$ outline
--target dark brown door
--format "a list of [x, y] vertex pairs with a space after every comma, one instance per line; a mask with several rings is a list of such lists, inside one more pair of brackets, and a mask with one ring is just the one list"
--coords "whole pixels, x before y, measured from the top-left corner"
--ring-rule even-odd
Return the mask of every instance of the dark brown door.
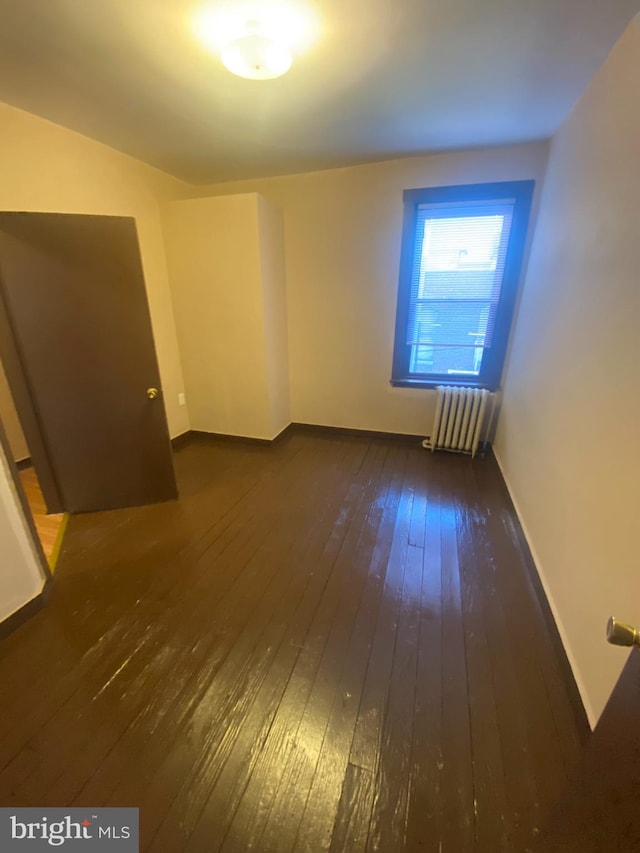
[[618, 853], [622, 851], [640, 851], [640, 651], [633, 649], [619, 680], [586, 748], [584, 758], [566, 795], [559, 804], [536, 848], [541, 853]]
[[[135, 224], [132, 218], [118, 217], [28, 213], [0, 213], [0, 282], [6, 318], [13, 338], [12, 343], [32, 404], [64, 510], [80, 512], [144, 504], [176, 498], [177, 494], [170, 446]], [[147, 389], [159, 389], [158, 397], [150, 400]]]

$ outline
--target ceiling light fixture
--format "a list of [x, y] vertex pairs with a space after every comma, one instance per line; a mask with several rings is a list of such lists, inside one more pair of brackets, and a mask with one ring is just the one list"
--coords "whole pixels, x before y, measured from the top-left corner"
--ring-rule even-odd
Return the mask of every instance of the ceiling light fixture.
[[240, 77], [256, 80], [266, 80], [278, 78], [284, 74], [290, 69], [292, 62], [291, 54], [286, 44], [263, 33], [260, 23], [256, 21], [249, 21], [246, 25], [246, 34], [230, 42], [222, 49], [221, 56], [222, 62], [228, 70]]

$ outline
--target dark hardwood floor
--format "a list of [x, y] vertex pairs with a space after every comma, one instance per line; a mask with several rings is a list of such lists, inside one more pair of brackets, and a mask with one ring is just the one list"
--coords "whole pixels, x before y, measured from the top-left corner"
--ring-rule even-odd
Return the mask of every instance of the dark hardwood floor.
[[74, 517], [70, 521], [49, 605], [1, 643], [0, 805], [139, 805], [143, 849], [160, 853], [226, 851], [445, 851], [525, 852], [548, 808], [557, 798], [588, 734], [522, 539], [494, 460], [428, 454], [416, 443], [298, 431], [270, 448], [197, 438], [175, 453], [181, 501], [156, 506]]

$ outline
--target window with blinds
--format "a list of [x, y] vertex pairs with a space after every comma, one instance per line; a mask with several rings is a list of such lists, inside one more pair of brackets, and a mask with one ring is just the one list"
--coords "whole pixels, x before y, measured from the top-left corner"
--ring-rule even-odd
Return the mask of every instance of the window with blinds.
[[405, 196], [405, 214], [392, 383], [413, 385], [464, 384], [494, 389], [499, 385], [523, 251], [533, 186], [532, 181], [406, 191]]

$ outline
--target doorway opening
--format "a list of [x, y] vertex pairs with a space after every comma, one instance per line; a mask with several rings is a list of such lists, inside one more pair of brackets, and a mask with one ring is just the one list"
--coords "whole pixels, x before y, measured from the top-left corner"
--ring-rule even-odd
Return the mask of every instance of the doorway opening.
[[0, 361], [0, 417], [6, 438], [6, 445], [18, 472], [16, 485], [23, 499], [23, 507], [28, 513], [33, 523], [32, 528], [36, 534], [50, 570], [54, 571], [61, 549], [68, 518], [68, 514], [63, 512], [49, 512], [42, 491], [37, 473], [33, 464], [29, 447], [11, 389], [7, 380], [3, 364]]

